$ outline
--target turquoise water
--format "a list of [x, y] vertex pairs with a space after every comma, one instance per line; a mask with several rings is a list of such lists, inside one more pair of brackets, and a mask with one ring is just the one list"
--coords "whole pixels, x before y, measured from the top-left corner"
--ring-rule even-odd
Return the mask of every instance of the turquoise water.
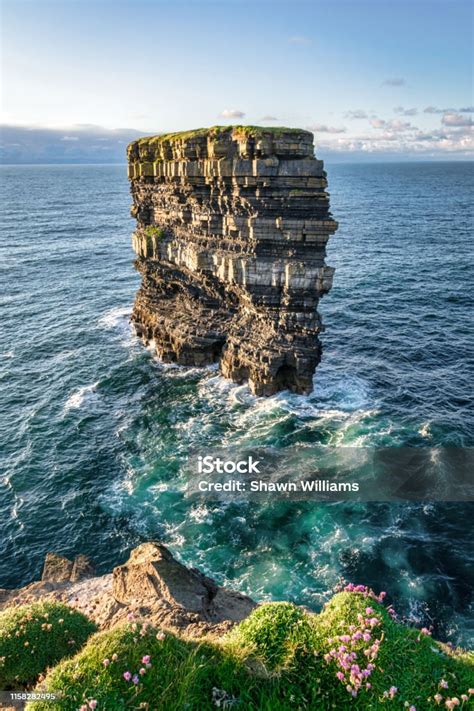
[[133, 335], [128, 320], [138, 279], [132, 265], [128, 187], [123, 166], [66, 166], [2, 167], [1, 183], [3, 211], [0, 264], [3, 285], [0, 378], [2, 469], [0, 476], [0, 587], [15, 587], [38, 577], [45, 551], [90, 554], [104, 571], [127, 557], [128, 550], [144, 539], [160, 538], [187, 564], [198, 566], [217, 579], [261, 599], [288, 598], [318, 609], [341, 578], [387, 590], [400, 615], [434, 626], [439, 637], [466, 644], [472, 639], [473, 554], [471, 549], [473, 510], [470, 504], [322, 504], [283, 501], [225, 504], [192, 502], [184, 496], [184, 460], [190, 448], [274, 446], [307, 448], [317, 444], [348, 447], [473, 446], [472, 270], [470, 263], [472, 164], [329, 165], [332, 210], [341, 227], [329, 246], [327, 263], [337, 268], [334, 288], [320, 305], [325, 325], [323, 361], [317, 372], [314, 393], [308, 397], [282, 394], [266, 400], [253, 398], [246, 387], [224, 382], [214, 369], [184, 369], [160, 365]]

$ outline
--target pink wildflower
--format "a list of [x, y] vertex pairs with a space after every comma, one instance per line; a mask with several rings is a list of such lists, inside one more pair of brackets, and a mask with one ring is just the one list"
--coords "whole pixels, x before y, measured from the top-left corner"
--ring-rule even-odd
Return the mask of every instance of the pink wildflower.
[[95, 710], [98, 704], [97, 700], [93, 699], [91, 700], [89, 700], [88, 704], [90, 709]]
[[448, 683], [445, 679], [441, 679], [439, 683], [439, 687], [441, 688], [448, 689]]
[[144, 664], [149, 664], [151, 659], [149, 655], [145, 655], [144, 657], [143, 655], [142, 662]]
[[365, 610], [365, 614], [368, 615], [374, 614], [373, 613], [374, 611], [372, 607], [367, 607]]
[[125, 671], [127, 672], [124, 672], [123, 677], [126, 681], [130, 681], [132, 677], [131, 673], [129, 671]]
[[109, 666], [110, 662], [110, 660], [106, 658], [106, 659], [103, 660], [103, 664], [105, 668], [106, 667]]
[[146, 672], [146, 669], [142, 667], [141, 669], [140, 667], [139, 673], [142, 677]]

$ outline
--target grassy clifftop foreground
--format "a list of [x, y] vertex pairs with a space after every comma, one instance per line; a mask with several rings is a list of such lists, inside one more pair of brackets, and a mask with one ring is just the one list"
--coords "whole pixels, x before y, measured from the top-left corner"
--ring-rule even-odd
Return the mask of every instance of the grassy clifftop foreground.
[[259, 606], [237, 626], [219, 636], [208, 636], [198, 640], [154, 626], [137, 614], [130, 614], [127, 621], [110, 630], [93, 633], [94, 627], [87, 617], [55, 602], [41, 602], [8, 609], [0, 614], [0, 688], [17, 688], [21, 683], [39, 692], [60, 695], [59, 703], [46, 700], [30, 702], [26, 709], [37, 711], [53, 709], [68, 711], [143, 709], [155, 711], [230, 709], [273, 711], [301, 709], [406, 709], [419, 711], [436, 708], [474, 708], [474, 660], [472, 654], [451, 648], [432, 639], [428, 630], [420, 630], [398, 623], [394, 611], [383, 604], [384, 594], [377, 596], [366, 587], [350, 585], [333, 597], [320, 614], [312, 614], [289, 603], [272, 603]]

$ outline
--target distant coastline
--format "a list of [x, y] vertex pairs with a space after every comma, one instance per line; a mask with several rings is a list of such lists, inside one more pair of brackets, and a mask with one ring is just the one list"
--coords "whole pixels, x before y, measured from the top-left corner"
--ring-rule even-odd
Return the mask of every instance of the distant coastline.
[[[101, 126], [82, 124], [66, 128], [49, 128], [33, 126], [21, 126], [2, 124], [0, 128], [0, 165], [60, 165], [65, 164], [90, 165], [111, 164], [126, 165], [126, 145], [135, 139], [154, 133], [164, 133], [157, 128], [149, 131], [141, 131], [131, 128], [108, 129]], [[323, 141], [324, 136], [315, 131], [316, 156], [328, 164], [371, 163], [403, 163], [472, 162], [473, 158], [466, 152], [428, 152], [410, 153], [397, 150], [369, 152], [365, 150], [341, 151], [328, 148]]]

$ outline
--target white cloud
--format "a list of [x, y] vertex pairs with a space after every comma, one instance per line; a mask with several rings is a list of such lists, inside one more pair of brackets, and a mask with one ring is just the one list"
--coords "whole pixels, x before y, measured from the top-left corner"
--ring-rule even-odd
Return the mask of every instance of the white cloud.
[[312, 43], [312, 39], [306, 36], [300, 35], [299, 36], [295, 36], [289, 37], [288, 41], [293, 44], [307, 45]]
[[266, 115], [261, 118], [262, 121], [276, 121], [280, 120], [276, 117], [271, 115]]
[[245, 112], [242, 111], [237, 109], [225, 109], [221, 112], [220, 117], [227, 119], [238, 118], [242, 118], [245, 116]]
[[404, 116], [413, 116], [417, 115], [418, 111], [416, 108], [410, 108], [408, 109], [402, 106], [399, 106], [394, 108], [394, 112]]
[[380, 129], [385, 127], [387, 123], [384, 119], [371, 119], [370, 124], [371, 124], [373, 128]]
[[457, 109], [453, 108], [439, 108], [435, 106], [429, 106], [424, 109], [424, 113], [433, 114], [458, 113], [474, 113], [474, 106], [461, 107]]
[[363, 154], [371, 155], [382, 154], [414, 156], [438, 158], [445, 156], [455, 155], [464, 158], [472, 158], [474, 153], [474, 137], [468, 127], [458, 127], [438, 129], [431, 131], [422, 131], [414, 127], [406, 131], [396, 132], [385, 127], [370, 134], [363, 134], [352, 137], [346, 136], [328, 136], [318, 142], [317, 149], [334, 153]]
[[472, 117], [468, 116], [464, 116], [460, 113], [453, 112], [449, 112], [444, 114], [442, 118], [441, 123], [446, 126], [457, 127], [468, 127], [473, 125]]
[[382, 84], [383, 85], [396, 87], [405, 85], [405, 79], [399, 77], [395, 77], [393, 78], [389, 78], [385, 80]]
[[350, 119], [367, 119], [368, 117], [368, 113], [363, 110], [350, 110], [352, 111], [347, 111], [344, 115], [345, 118]]
[[60, 140], [62, 141], [66, 141], [66, 142], [70, 141], [72, 142], [77, 141], [80, 139], [76, 136], [70, 136], [64, 135], [66, 136], [62, 136]]
[[308, 127], [308, 130], [318, 133], [327, 133], [336, 134], [345, 133], [347, 129], [344, 127], [336, 127], [330, 126], [323, 124], [317, 124]]
[[397, 120], [390, 120], [388, 121], [383, 119], [375, 118], [370, 121], [371, 126], [376, 129], [383, 129], [392, 132], [401, 132], [411, 130], [415, 129], [414, 128], [411, 123]]

